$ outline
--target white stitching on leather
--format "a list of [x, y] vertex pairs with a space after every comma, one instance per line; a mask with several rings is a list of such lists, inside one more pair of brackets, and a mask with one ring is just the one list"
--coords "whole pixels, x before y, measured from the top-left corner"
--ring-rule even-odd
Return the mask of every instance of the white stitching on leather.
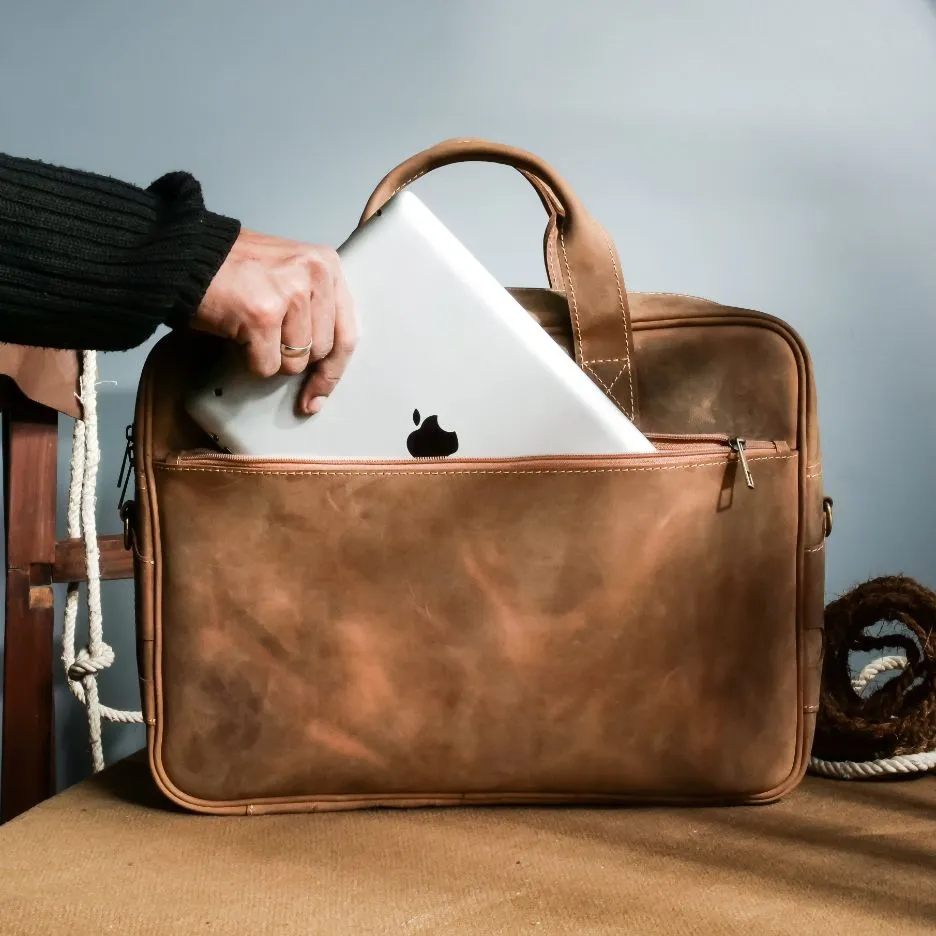
[[628, 368], [628, 364], [626, 362], [611, 381], [611, 387], [615, 386], [617, 382], [623, 374]]
[[[587, 363], [583, 363], [583, 368], [588, 371], [601, 386], [605, 390], [606, 394], [610, 397], [617, 403], [619, 402], [614, 395], [612, 388], [613, 388], [614, 381], [612, 381], [610, 387], [593, 368]], [[618, 377], [621, 376], [619, 372]]]
[[[608, 385], [590, 365], [594, 363], [600, 363], [597, 361], [583, 362], [583, 368], [587, 370], [604, 389], [607, 395], [613, 399], [616, 403], [621, 403], [613, 393], [613, 388], [624, 372], [627, 368], [627, 363], [622, 367]], [[615, 361], [628, 360], [623, 357], [618, 359], [612, 359]]]
[[[406, 469], [396, 471], [382, 470], [366, 470], [350, 466], [345, 470], [311, 468], [302, 470], [273, 470], [257, 469], [246, 466], [213, 467], [179, 464], [154, 464], [155, 469], [164, 471], [236, 474], [277, 477], [298, 476], [384, 476], [449, 475], [548, 475], [571, 474], [607, 474], [670, 471], [718, 467], [724, 468], [727, 463], [724, 457], [718, 456], [719, 460], [707, 462], [696, 462], [685, 464], [632, 467], [532, 469], [473, 468], [451, 469], [439, 469], [429, 468], [417, 471]], [[785, 455], [748, 456], [751, 461], [759, 463], [775, 460], [790, 460], [798, 456], [796, 452]]]
[[551, 242], [554, 249], [558, 238], [558, 227], [554, 226], [551, 233], [547, 238], [546, 259], [550, 282], [553, 288], [562, 288], [562, 279], [559, 271], [556, 267], [556, 262], [552, 252], [549, 248]]
[[390, 194], [391, 198], [397, 194], [413, 182], [429, 172], [428, 168], [420, 171], [405, 181]]
[[[630, 408], [626, 415], [634, 419], [634, 398], [633, 377], [630, 364], [630, 346], [621, 281], [609, 239], [605, 236], [618, 290], [620, 309], [625, 330], [625, 358], [585, 360], [582, 345], [581, 329], [575, 292], [563, 234], [559, 231], [558, 238], [569, 284], [569, 292], [573, 323], [576, 334], [576, 355], [582, 366], [591, 373], [603, 388], [608, 396], [618, 404], [622, 403], [614, 393], [614, 387], [626, 368], [628, 373], [630, 396]], [[590, 365], [599, 363], [616, 362], [625, 361], [625, 365], [609, 386], [595, 371]]]
[[[630, 417], [635, 418], [635, 403], [633, 379], [630, 358], [630, 340], [622, 284], [614, 254], [614, 249], [605, 231], [605, 237], [615, 277], [618, 293], [625, 339], [625, 351], [627, 359], [626, 367], [628, 372], [630, 400]], [[615, 383], [620, 376], [615, 379]]]
[[563, 233], [559, 230], [558, 235], [558, 241], [561, 249], [562, 257], [565, 266], [568, 283], [572, 313], [572, 317], [576, 335], [575, 350], [576, 356], [580, 362], [584, 365], [584, 355], [582, 347], [581, 332], [574, 286], [565, 246], [564, 237]]

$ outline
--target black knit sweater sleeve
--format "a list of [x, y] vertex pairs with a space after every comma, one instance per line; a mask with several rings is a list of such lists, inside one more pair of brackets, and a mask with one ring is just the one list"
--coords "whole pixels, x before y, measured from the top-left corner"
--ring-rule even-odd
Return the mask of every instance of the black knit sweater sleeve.
[[193, 313], [240, 231], [239, 222], [205, 210], [200, 185], [190, 174], [178, 172], [165, 175], [145, 190], [110, 178], [0, 154], [0, 342], [73, 349], [124, 350], [146, 341], [160, 324], [180, 325]]

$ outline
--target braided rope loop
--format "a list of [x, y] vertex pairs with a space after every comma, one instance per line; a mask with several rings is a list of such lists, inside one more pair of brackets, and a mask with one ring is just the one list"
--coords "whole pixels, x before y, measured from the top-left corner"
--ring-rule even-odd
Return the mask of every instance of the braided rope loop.
[[97, 680], [100, 674], [115, 662], [114, 650], [104, 641], [101, 596], [100, 557], [96, 524], [96, 487], [100, 458], [97, 411], [97, 364], [95, 351], [84, 351], [81, 356], [82, 369], [79, 386], [83, 418], [76, 420], [73, 432], [67, 510], [67, 537], [84, 539], [87, 577], [88, 641], [86, 648], [76, 651], [76, 625], [80, 594], [80, 583], [68, 583], [63, 632], [62, 661], [70, 691], [87, 710], [93, 771], [98, 772], [105, 767], [101, 734], [102, 719], [123, 724], [143, 724], [142, 712], [113, 709], [100, 703]]

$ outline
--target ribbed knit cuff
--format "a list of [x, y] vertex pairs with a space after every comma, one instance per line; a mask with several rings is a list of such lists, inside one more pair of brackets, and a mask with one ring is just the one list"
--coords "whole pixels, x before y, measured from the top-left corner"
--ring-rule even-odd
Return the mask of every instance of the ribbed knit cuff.
[[191, 259], [189, 276], [180, 289], [179, 303], [166, 320], [172, 328], [185, 325], [199, 306], [209, 285], [226, 259], [240, 232], [241, 226], [239, 221], [220, 215], [205, 211], [202, 218]]
[[166, 174], [144, 190], [108, 177], [0, 154], [0, 341], [49, 347], [124, 350], [146, 341], [161, 324], [187, 323], [239, 234], [239, 222], [205, 210], [200, 184], [187, 172]]
[[[155, 181], [147, 190], [157, 197], [157, 220], [146, 252], [154, 258], [167, 259], [171, 256], [176, 262], [167, 264], [173, 285], [172, 304], [166, 315], [165, 322], [174, 327], [185, 324], [198, 307], [211, 281], [226, 258], [240, 231], [240, 222], [207, 211], [204, 206], [200, 184], [188, 173], [173, 172]], [[167, 247], [171, 243], [171, 255], [167, 255]]]

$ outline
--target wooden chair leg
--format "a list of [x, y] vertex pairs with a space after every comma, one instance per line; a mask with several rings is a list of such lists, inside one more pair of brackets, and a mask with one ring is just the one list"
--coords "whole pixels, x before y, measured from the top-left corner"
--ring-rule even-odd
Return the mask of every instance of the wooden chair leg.
[[6, 822], [54, 793], [53, 598], [51, 583], [55, 557], [57, 412], [34, 402], [12, 389], [4, 402], [3, 446], [6, 543], [6, 596], [2, 762], [0, 785], [0, 820]]

